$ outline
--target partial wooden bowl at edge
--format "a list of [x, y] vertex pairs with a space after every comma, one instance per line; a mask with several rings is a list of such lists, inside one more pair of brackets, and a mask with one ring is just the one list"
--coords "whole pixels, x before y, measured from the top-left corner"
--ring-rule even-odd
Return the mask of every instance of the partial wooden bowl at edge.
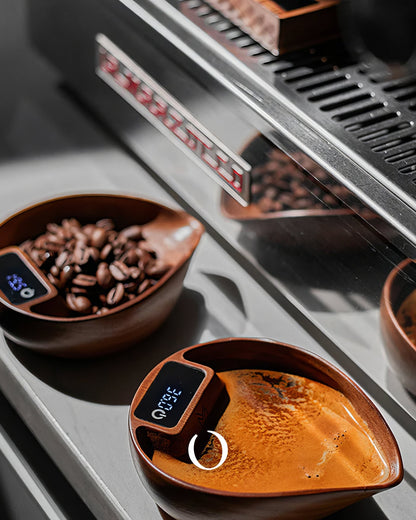
[[48, 222], [61, 222], [63, 218], [76, 217], [82, 224], [93, 223], [102, 218], [111, 217], [119, 230], [134, 224], [142, 225], [149, 243], [154, 247], [159, 258], [172, 266], [157, 284], [136, 298], [113, 309], [105, 315], [91, 315], [75, 317], [60, 317], [41, 314], [34, 309], [29, 312], [12, 305], [0, 298], [0, 323], [6, 336], [22, 346], [47, 354], [66, 357], [90, 357], [109, 353], [134, 345], [157, 329], [169, 315], [179, 296], [190, 260], [203, 232], [203, 226], [194, 218], [184, 211], [174, 210], [152, 201], [130, 196], [99, 194], [84, 194], [57, 198], [34, 205], [16, 213], [0, 224], [0, 249], [13, 245], [18, 245], [27, 239], [33, 238], [45, 232]]
[[416, 261], [411, 259], [406, 259], [396, 266], [390, 273], [387, 278], [383, 288], [380, 307], [381, 319], [381, 328], [386, 354], [391, 367], [395, 373], [409, 392], [416, 396], [416, 347], [410, 340], [398, 322], [396, 315], [400, 306], [407, 296], [414, 290], [416, 290]]

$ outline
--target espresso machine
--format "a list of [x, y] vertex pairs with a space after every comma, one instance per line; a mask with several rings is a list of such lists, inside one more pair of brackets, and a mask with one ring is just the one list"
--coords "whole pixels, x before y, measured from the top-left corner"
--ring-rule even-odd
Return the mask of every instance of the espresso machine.
[[[265, 337], [306, 348], [341, 368], [372, 397], [398, 441], [406, 474], [400, 486], [331, 516], [334, 520], [360, 514], [379, 520], [412, 518], [416, 496], [416, 400], [402, 384], [385, 355], [380, 327], [380, 297], [388, 274], [405, 259], [416, 255], [416, 95], [414, 18], [416, 9], [411, 1], [359, 0], [284, 1], [126, 0], [32, 0], [25, 3], [26, 51], [19, 50], [18, 95], [8, 137], [21, 160], [18, 170], [0, 165], [8, 187], [3, 194], [4, 218], [26, 204], [61, 193], [114, 191], [149, 197], [183, 209], [203, 223], [206, 232], [185, 280], [185, 289], [165, 327], [136, 349], [96, 362], [69, 363], [23, 352], [2, 338], [0, 357], [0, 389], [95, 518], [128, 520], [161, 518], [135, 473], [127, 440], [127, 408], [136, 389], [151, 368], [174, 352], [194, 344], [234, 336]], [[280, 28], [290, 36], [280, 41]]]

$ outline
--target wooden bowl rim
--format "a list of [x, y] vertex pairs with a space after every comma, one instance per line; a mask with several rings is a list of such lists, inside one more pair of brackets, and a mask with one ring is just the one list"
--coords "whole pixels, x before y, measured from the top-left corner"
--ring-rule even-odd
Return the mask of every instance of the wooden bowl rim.
[[416, 354], [416, 345], [412, 343], [399, 323], [392, 307], [391, 294], [393, 284], [401, 271], [412, 263], [416, 263], [415, 259], [407, 258], [394, 267], [388, 276], [384, 284], [382, 292], [382, 298], [388, 318], [407, 346]]
[[396, 475], [393, 471], [385, 481], [367, 486], [344, 487], [288, 491], [273, 493], [256, 493], [223, 491], [196, 485], [174, 477], [158, 468], [145, 454], [137, 440], [135, 430], [132, 426], [132, 416], [134, 416], [134, 404], [140, 388], [145, 381], [147, 376], [143, 380], [135, 394], [129, 409], [129, 435], [136, 453], [147, 466], [160, 477], [174, 485], [194, 491], [219, 496], [245, 498], [272, 498], [311, 495], [341, 492], [362, 491], [363, 493], [381, 491], [399, 484], [403, 478], [404, 471], [400, 451], [396, 440], [390, 428], [376, 406], [356, 382], [334, 365], [323, 358], [305, 349], [271, 339], [265, 338], [230, 337], [215, 340], [187, 347], [172, 354], [155, 366], [153, 370], [162, 365], [173, 356], [177, 357], [191, 350], [216, 344], [242, 341], [247, 342], [270, 344], [276, 346], [282, 346], [291, 350], [299, 352], [307, 358], [311, 358], [318, 362], [321, 366], [329, 368], [331, 373], [339, 376], [355, 389], [374, 411], [390, 440], [394, 451], [394, 457], [388, 460], [389, 464], [396, 467]]
[[171, 267], [160, 279], [157, 283], [137, 297], [111, 309], [107, 313], [102, 315], [90, 314], [84, 316], [64, 317], [50, 316], [34, 312], [30, 310], [22, 309], [11, 304], [0, 296], [0, 300], [1, 304], [20, 314], [46, 322], [70, 323], [81, 322], [86, 322], [91, 320], [104, 319], [114, 315], [138, 304], [149, 298], [163, 287], [166, 283], [192, 256], [199, 242], [204, 231], [204, 226], [195, 218], [182, 209], [175, 209], [152, 200], [123, 193], [114, 193], [108, 192], [94, 193], [86, 192], [59, 196], [38, 202], [32, 204], [15, 212], [11, 215], [0, 222], [0, 229], [10, 221], [18, 216], [30, 211], [45, 204], [58, 202], [62, 200], [90, 197], [130, 199], [137, 202], [144, 202], [157, 207], [164, 211], [171, 212], [185, 216], [188, 223], [193, 230], [194, 244], [184, 256], [181, 262]]

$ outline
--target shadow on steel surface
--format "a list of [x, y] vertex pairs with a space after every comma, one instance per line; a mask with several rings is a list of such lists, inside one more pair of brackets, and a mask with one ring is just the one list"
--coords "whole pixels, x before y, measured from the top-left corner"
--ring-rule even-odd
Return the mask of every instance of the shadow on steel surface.
[[142, 380], [155, 365], [174, 352], [198, 342], [210, 319], [205, 307], [205, 299], [199, 292], [185, 288], [171, 314], [161, 328], [141, 343], [127, 350], [105, 357], [82, 360], [64, 359], [45, 356], [19, 346], [9, 340], [6, 341], [13, 354], [24, 367], [43, 382], [59, 391], [82, 400], [112, 405], [130, 404], [132, 398]]

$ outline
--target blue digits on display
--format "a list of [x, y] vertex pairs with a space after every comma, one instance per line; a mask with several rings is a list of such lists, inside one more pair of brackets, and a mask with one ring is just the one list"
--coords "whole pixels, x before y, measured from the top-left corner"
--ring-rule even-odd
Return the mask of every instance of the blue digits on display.
[[11, 288], [12, 290], [16, 292], [20, 292], [23, 288], [27, 287], [27, 284], [23, 281], [22, 277], [16, 274], [11, 274], [6, 277], [8, 284]]
[[170, 411], [173, 407], [173, 404], [177, 402], [178, 397], [180, 396], [182, 392], [181, 390], [173, 389], [169, 386], [166, 390], [159, 402], [157, 406], [161, 409], [166, 411]]

